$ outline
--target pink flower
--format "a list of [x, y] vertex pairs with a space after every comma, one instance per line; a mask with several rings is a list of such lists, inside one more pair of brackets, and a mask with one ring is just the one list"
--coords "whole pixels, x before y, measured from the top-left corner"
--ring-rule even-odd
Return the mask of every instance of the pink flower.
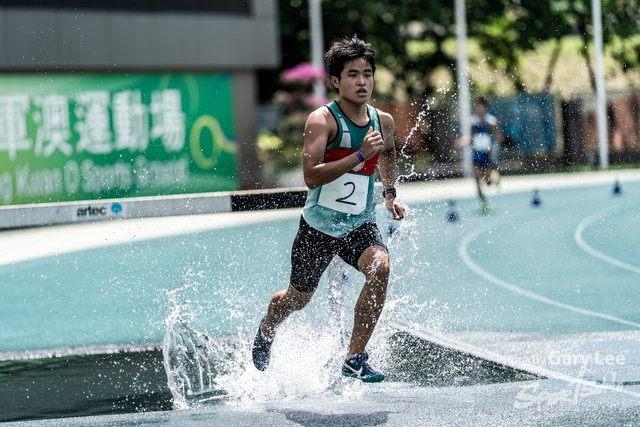
[[308, 106], [312, 107], [313, 108], [317, 108], [328, 103], [329, 101], [327, 98], [323, 97], [319, 97], [314, 94], [309, 94], [304, 97], [304, 103]]
[[297, 101], [297, 97], [295, 94], [283, 91], [278, 91], [274, 94], [274, 98], [277, 103], [282, 104], [288, 106], [292, 104]]
[[317, 81], [323, 82], [325, 80], [326, 76], [325, 70], [308, 62], [303, 62], [293, 67], [283, 71], [281, 78], [283, 82], [290, 83], [297, 83], [308, 84]]

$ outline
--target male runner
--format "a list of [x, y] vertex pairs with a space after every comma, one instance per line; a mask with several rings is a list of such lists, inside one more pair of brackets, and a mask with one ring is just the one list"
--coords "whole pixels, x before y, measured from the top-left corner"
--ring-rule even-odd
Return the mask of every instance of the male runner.
[[404, 207], [395, 201], [395, 163], [394, 122], [392, 116], [367, 105], [372, 93], [376, 66], [375, 52], [370, 45], [355, 37], [334, 43], [325, 56], [325, 63], [331, 83], [339, 95], [337, 100], [312, 112], [307, 120], [304, 132], [303, 171], [305, 182], [309, 189], [298, 232], [292, 245], [290, 285], [272, 296], [266, 315], [259, 327], [252, 349], [253, 362], [257, 369], [264, 371], [269, 363], [271, 346], [278, 326], [292, 313], [305, 307], [312, 297], [322, 274], [336, 254], [365, 275], [365, 282], [354, 309], [354, 325], [347, 355], [342, 368], [342, 375], [360, 379], [366, 382], [378, 382], [384, 380], [384, 375], [370, 367], [365, 349], [384, 306], [389, 276], [389, 258], [387, 249], [375, 222], [374, 177], [376, 166], [379, 162], [385, 205], [397, 221], [404, 217]]
[[497, 159], [496, 153], [498, 149], [498, 145], [502, 142], [502, 135], [498, 128], [498, 122], [496, 117], [488, 113], [488, 100], [483, 97], [478, 97], [474, 104], [474, 109], [476, 114], [471, 117], [471, 133], [469, 139], [459, 138], [456, 142], [458, 146], [463, 146], [471, 144], [473, 149], [473, 171], [480, 201], [480, 213], [487, 213], [489, 209], [488, 204], [481, 185], [483, 182], [487, 185], [496, 184], [499, 182], [499, 175], [496, 169], [497, 165], [494, 159]]

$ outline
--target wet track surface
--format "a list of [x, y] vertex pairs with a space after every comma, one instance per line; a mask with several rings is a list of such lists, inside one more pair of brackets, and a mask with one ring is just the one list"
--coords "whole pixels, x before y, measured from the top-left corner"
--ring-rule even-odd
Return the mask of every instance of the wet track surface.
[[[118, 239], [102, 231], [94, 241], [114, 239], [114, 243], [40, 255], [0, 266], [0, 280], [14, 285], [0, 305], [5, 323], [0, 329], [0, 397], [4, 403], [0, 421], [26, 420], [15, 425], [232, 425], [301, 425], [305, 426], [414, 425], [637, 425], [640, 411], [640, 352], [637, 345], [640, 310], [634, 302], [639, 270], [637, 246], [640, 185], [623, 181], [624, 198], [612, 198], [609, 181], [566, 189], [547, 188], [539, 180], [510, 191], [506, 176], [503, 194], [491, 194], [492, 213], [480, 216], [472, 192], [442, 190], [438, 200], [428, 201], [406, 188], [411, 210], [406, 221], [389, 238], [394, 267], [382, 331], [372, 340], [373, 358], [384, 368], [388, 381], [373, 387], [343, 380], [333, 371], [335, 336], [307, 335], [303, 325], [327, 325], [327, 293], [320, 290], [308, 312], [283, 329], [281, 342], [274, 346], [274, 371], [261, 376], [247, 363], [247, 346], [264, 305], [288, 269], [288, 252], [297, 221], [297, 212], [284, 212], [282, 219], [232, 221], [226, 226], [214, 216], [209, 223], [171, 232], [165, 223], [144, 229], [153, 220], [140, 221], [130, 234]], [[237, 352], [223, 363], [215, 359], [217, 389], [210, 399], [191, 399], [188, 409], [175, 410], [175, 391], [169, 388], [161, 349], [167, 326], [167, 293], [187, 283], [179, 307], [188, 314], [188, 326], [206, 332]], [[348, 317], [360, 282], [348, 270], [341, 310]], [[310, 364], [323, 366], [297, 378], [287, 373], [301, 365], [286, 356], [314, 354]], [[459, 222], [447, 223], [448, 199], [456, 197]], [[530, 204], [532, 186], [539, 187], [542, 205], [534, 209]], [[381, 229], [386, 231], [385, 216], [378, 216]], [[269, 262], [244, 263], [247, 258]]]

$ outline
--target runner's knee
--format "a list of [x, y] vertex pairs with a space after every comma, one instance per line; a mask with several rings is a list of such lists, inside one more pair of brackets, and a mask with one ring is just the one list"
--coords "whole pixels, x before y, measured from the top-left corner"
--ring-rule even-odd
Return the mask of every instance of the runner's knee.
[[290, 308], [297, 311], [303, 309], [310, 301], [314, 293], [315, 292], [302, 292], [296, 289], [290, 285], [285, 295], [287, 299], [288, 304]]
[[372, 254], [365, 260], [363, 268], [360, 269], [364, 273], [367, 280], [374, 282], [378, 285], [387, 285], [390, 269], [390, 265], [388, 253], [381, 249], [374, 249]]

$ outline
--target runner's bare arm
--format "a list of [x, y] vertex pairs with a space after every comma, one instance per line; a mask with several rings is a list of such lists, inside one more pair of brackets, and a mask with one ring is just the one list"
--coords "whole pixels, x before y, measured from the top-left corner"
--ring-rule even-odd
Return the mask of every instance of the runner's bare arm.
[[466, 135], [455, 139], [454, 142], [455, 147], [459, 148], [464, 147], [470, 145], [472, 140], [470, 135]]
[[[311, 189], [315, 188], [333, 181], [358, 165], [360, 161], [355, 153], [336, 161], [325, 163], [324, 158], [325, 150], [329, 141], [334, 138], [337, 132], [337, 125], [329, 110], [324, 107], [312, 112], [307, 120], [304, 132], [303, 169], [305, 184]], [[371, 158], [382, 146], [383, 142], [379, 133], [370, 131], [363, 141], [360, 151], [365, 160]]]
[[458, 148], [460, 148], [471, 145], [472, 141], [473, 127], [471, 123], [470, 123], [468, 127], [468, 134], [455, 139], [454, 142], [454, 146]]

